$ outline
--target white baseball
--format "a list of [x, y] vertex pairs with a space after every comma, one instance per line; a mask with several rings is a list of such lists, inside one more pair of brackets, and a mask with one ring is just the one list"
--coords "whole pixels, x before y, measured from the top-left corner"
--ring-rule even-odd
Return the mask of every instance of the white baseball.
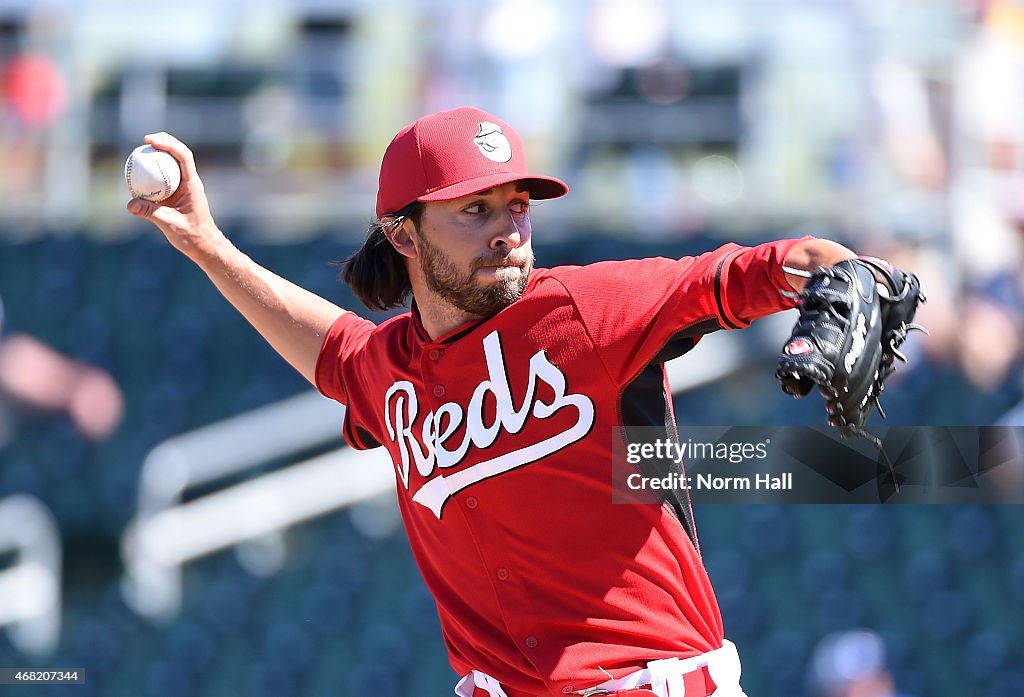
[[181, 173], [177, 161], [169, 153], [155, 149], [149, 145], [143, 145], [136, 148], [127, 158], [124, 169], [124, 178], [132, 197], [157, 202], [164, 200], [172, 195], [180, 185]]

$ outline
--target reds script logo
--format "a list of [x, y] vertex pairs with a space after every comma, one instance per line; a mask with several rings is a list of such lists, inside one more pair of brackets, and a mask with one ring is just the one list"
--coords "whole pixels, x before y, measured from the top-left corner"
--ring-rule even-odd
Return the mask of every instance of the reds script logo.
[[[408, 381], [396, 381], [385, 395], [385, 421], [389, 436], [397, 445], [401, 461], [395, 464], [404, 487], [408, 490], [411, 463], [426, 481], [413, 496], [413, 501], [428, 508], [440, 519], [442, 507], [453, 494], [480, 481], [541, 459], [583, 438], [593, 426], [595, 413], [592, 401], [583, 394], [567, 394], [565, 375], [548, 360], [543, 349], [530, 357], [528, 385], [519, 408], [514, 405], [504, 362], [499, 333], [495, 331], [484, 337], [483, 344], [488, 376], [475, 389], [466, 409], [454, 402], [447, 403], [419, 418], [419, 407], [414, 385]], [[477, 463], [447, 475], [434, 471], [453, 468], [463, 461], [472, 446], [482, 450], [492, 445], [503, 431], [512, 434], [520, 433], [530, 415], [539, 419], [547, 419], [566, 407], [577, 411], [576, 423], [563, 432], [504, 454]], [[495, 423], [484, 424], [484, 402], [489, 393], [497, 403]], [[548, 404], [535, 396], [538, 380], [546, 383], [554, 393], [554, 399]], [[450, 439], [466, 421], [466, 427], [461, 442], [455, 443]]]

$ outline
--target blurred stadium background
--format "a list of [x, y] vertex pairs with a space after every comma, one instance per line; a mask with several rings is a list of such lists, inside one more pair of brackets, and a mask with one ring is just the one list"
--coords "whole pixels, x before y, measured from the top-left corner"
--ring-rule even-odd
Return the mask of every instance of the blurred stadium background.
[[[168, 129], [193, 146], [219, 222], [241, 248], [267, 267], [349, 308], [360, 309], [329, 264], [356, 249], [371, 218], [378, 158], [396, 129], [425, 112], [471, 103], [500, 114], [523, 134], [534, 166], [565, 178], [573, 194], [534, 208], [535, 244], [540, 265], [698, 252], [722, 244], [815, 233], [918, 271], [931, 293], [921, 318], [933, 334], [911, 341], [911, 362], [891, 385], [886, 406], [893, 423], [947, 425], [1021, 424], [1022, 233], [1024, 229], [1024, 3], [1010, 0], [485, 0], [251, 0], [180, 0], [167, 6], [99, 0], [0, 0], [0, 394], [0, 667], [83, 667], [87, 686], [3, 688], [12, 694], [141, 697], [444, 695], [453, 685], [431, 600], [417, 576], [388, 490], [387, 464], [340, 449], [340, 408], [316, 397], [161, 236], [124, 213], [123, 160], [146, 132]], [[869, 649], [814, 654], [826, 634], [862, 627], [878, 632], [899, 694], [923, 696], [1024, 696], [1024, 515], [1019, 507], [705, 506], [696, 510], [706, 559], [752, 697], [854, 693], [844, 679], [884, 663]], [[791, 316], [709, 340], [672, 370], [679, 421], [695, 425], [820, 423], [820, 403], [784, 398], [770, 370]]]

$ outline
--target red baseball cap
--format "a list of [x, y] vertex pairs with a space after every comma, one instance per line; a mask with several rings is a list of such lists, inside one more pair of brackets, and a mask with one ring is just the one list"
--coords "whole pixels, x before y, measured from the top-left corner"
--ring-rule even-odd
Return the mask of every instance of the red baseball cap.
[[390, 213], [395, 213], [415, 201], [424, 202], [450, 200], [521, 179], [528, 185], [531, 199], [548, 199], [561, 197], [569, 191], [567, 185], [557, 178], [530, 174], [520, 137], [508, 124], [487, 112], [471, 107], [462, 107], [422, 117], [400, 131], [391, 142], [384, 155], [381, 167], [376, 208], [378, 218]]

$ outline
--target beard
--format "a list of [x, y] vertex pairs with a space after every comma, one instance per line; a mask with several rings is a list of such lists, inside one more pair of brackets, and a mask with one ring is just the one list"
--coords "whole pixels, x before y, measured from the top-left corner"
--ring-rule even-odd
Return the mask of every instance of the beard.
[[[506, 253], [498, 252], [472, 260], [468, 273], [460, 270], [445, 253], [431, 244], [421, 233], [420, 265], [429, 288], [459, 310], [476, 317], [488, 317], [496, 314], [520, 298], [525, 290], [535, 260], [532, 253], [517, 253], [516, 249]], [[495, 282], [485, 285], [479, 284], [474, 277], [479, 269], [499, 265], [507, 268], [497, 269]]]

